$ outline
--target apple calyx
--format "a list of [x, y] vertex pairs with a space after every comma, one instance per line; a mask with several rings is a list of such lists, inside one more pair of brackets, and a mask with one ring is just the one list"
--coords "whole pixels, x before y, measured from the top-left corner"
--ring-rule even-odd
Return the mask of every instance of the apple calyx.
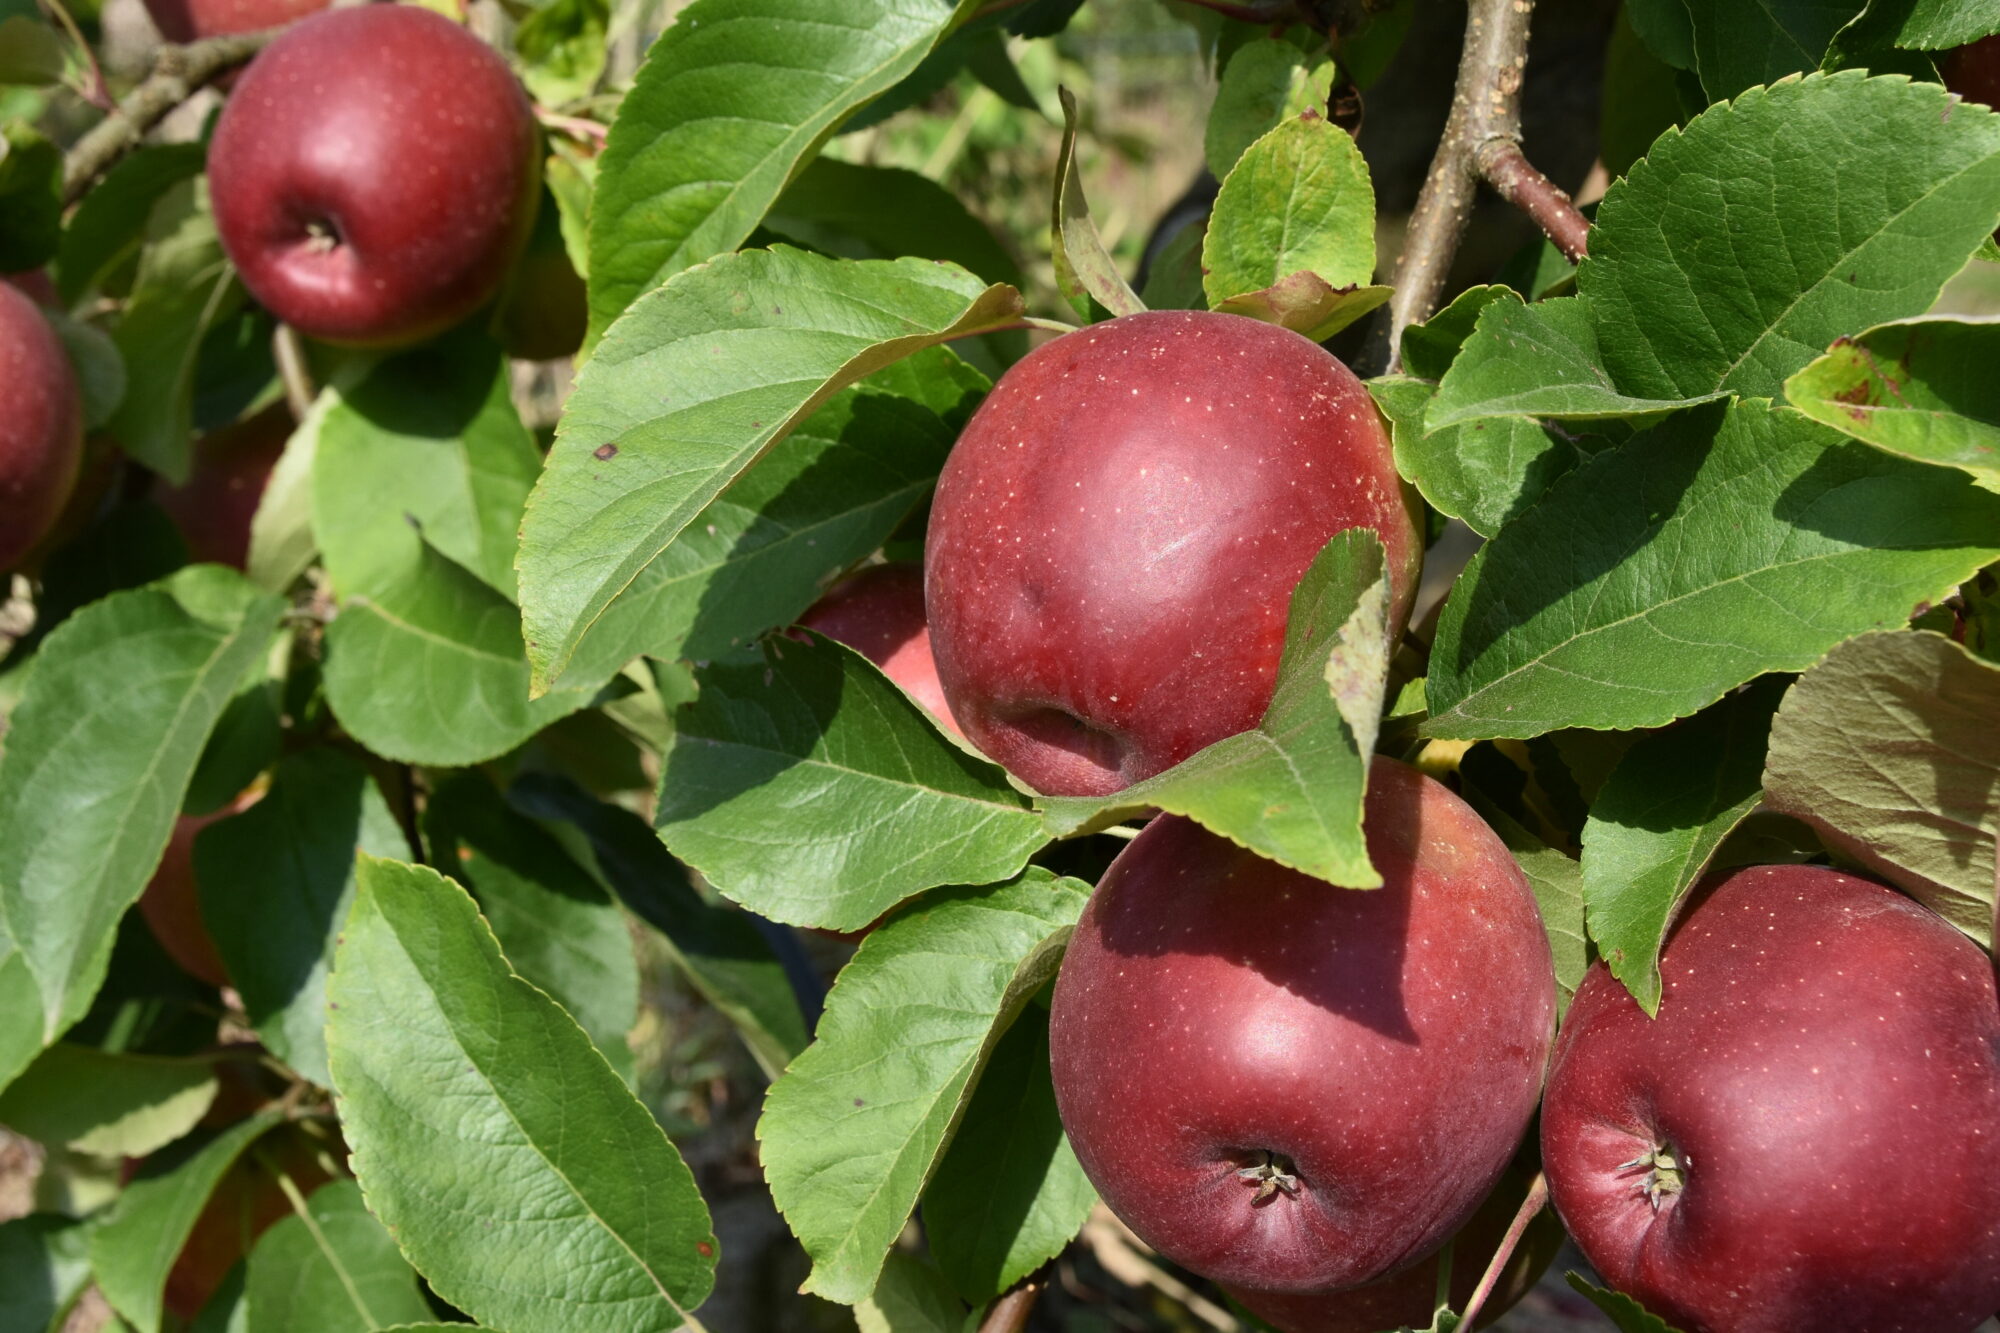
[[1618, 1167], [1620, 1173], [1644, 1169], [1645, 1173], [1633, 1188], [1646, 1197], [1655, 1211], [1660, 1209], [1662, 1198], [1678, 1194], [1684, 1187], [1684, 1166], [1692, 1164], [1668, 1142], [1661, 1140], [1647, 1151]]
[[1295, 1167], [1286, 1156], [1266, 1150], [1258, 1150], [1262, 1161], [1235, 1171], [1236, 1176], [1247, 1184], [1255, 1185], [1257, 1193], [1252, 1206], [1265, 1203], [1280, 1193], [1294, 1197], [1298, 1194], [1300, 1186]]

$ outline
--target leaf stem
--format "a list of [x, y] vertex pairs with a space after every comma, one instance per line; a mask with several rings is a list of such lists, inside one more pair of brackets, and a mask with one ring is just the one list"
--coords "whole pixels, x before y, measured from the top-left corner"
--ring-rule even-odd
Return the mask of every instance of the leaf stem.
[[1016, 1284], [995, 1301], [980, 1324], [978, 1333], [1021, 1333], [1045, 1283], [1037, 1276], [1031, 1276]]
[[1462, 1314], [1462, 1327], [1471, 1330], [1479, 1312], [1496, 1286], [1529, 1226], [1548, 1202], [1548, 1186], [1545, 1174], [1538, 1171], [1527, 1194]]

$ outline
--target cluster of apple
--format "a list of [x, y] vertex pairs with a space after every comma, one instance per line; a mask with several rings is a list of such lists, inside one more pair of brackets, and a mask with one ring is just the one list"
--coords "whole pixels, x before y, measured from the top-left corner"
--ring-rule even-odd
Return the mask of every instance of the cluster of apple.
[[[1438, 1250], [1455, 1235], [1456, 1300], [1487, 1265], [1525, 1188], [1508, 1170], [1541, 1107], [1540, 1156], [1559, 1215], [1603, 1276], [1688, 1333], [1968, 1330], [2000, 1307], [2000, 1008], [1987, 955], [1927, 909], [1883, 886], [1814, 866], [1748, 868], [1706, 886], [1662, 957], [1666, 995], [1656, 1020], [1599, 963], [1578, 990], [1558, 1042], [1551, 952], [1532, 890], [1502, 841], [1457, 794], [1391, 758], [1375, 758], [1365, 802], [1366, 846], [1384, 887], [1347, 893], [1265, 860], [1181, 817], [1155, 816], [1110, 865], [1079, 922], [1051, 1000], [1051, 1064], [1062, 1121], [1082, 1166], [1107, 1203], [1142, 1239], [1288, 1333], [1363, 1333], [1432, 1321]], [[1338, 360], [1298, 335], [1230, 314], [1155, 312], [1105, 322], [1046, 343], [1003, 376], [952, 450], [930, 513], [925, 568], [874, 567], [839, 586], [802, 621], [861, 650], [946, 724], [1039, 792], [1077, 796], [1117, 792], [1258, 721], [1271, 696], [1293, 586], [1326, 539], [1351, 526], [1372, 528], [1386, 548], [1397, 625], [1409, 608], [1421, 550], [1381, 422], [1364, 388]], [[1484, 1314], [1494, 1318], [1547, 1256], [1521, 1255]]]

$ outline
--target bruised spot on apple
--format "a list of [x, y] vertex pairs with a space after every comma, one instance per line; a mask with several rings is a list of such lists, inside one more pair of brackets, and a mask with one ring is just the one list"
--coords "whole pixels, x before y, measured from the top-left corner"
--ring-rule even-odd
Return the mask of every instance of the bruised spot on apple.
[[867, 658], [954, 734], [959, 734], [938, 678], [926, 616], [923, 568], [910, 562], [870, 566], [840, 581], [800, 618], [798, 623], [848, 646]]
[[1271, 697], [1294, 585], [1330, 537], [1356, 525], [1374, 529], [1386, 547], [1397, 627], [1404, 621], [1415, 586], [1422, 551], [1380, 416], [1361, 382], [1335, 358], [1299, 334], [1240, 315], [1161, 310], [1130, 315], [1065, 335], [1040, 347], [1006, 372], [964, 430], [942, 471], [927, 532], [927, 602], [939, 674], [954, 716], [975, 744], [1035, 789], [1052, 794], [1104, 795], [1168, 768], [1208, 744], [1256, 725]]
[[83, 453], [83, 411], [78, 381], [61, 340], [29, 296], [10, 283], [0, 283], [0, 406], [0, 572], [8, 571], [44, 538], [56, 522], [77, 481]]
[[250, 292], [277, 317], [310, 337], [341, 344], [386, 347], [418, 342], [462, 320], [493, 297], [528, 237], [540, 182], [539, 134], [531, 105], [503, 59], [466, 30], [434, 12], [408, 5], [372, 5], [311, 14], [280, 35], [244, 71], [218, 119], [208, 158], [208, 174], [220, 239]]
[[1607, 1280], [1686, 1333], [1787, 1333], [1820, 1328], [1852, 1333], [1966, 1333], [2000, 1307], [2000, 1010], [1991, 962], [1979, 947], [1921, 905], [1871, 881], [1813, 866], [1741, 869], [1711, 884], [1675, 930], [1661, 957], [1663, 992], [1657, 1018], [1649, 1018], [1600, 962], [1579, 986], [1557, 1047], [1542, 1118], [1542, 1150], [1553, 1201], [1583, 1253]]
[[194, 841], [206, 826], [247, 809], [263, 795], [261, 786], [245, 792], [220, 809], [207, 814], [178, 817], [161, 860], [136, 904], [156, 939], [182, 971], [217, 988], [231, 985], [225, 966], [201, 915], [200, 898], [194, 866]]
[[1378, 757], [1372, 764], [1364, 818], [1370, 855], [1385, 884], [1371, 891], [1341, 889], [1262, 859], [1178, 816], [1154, 819], [1110, 866], [1084, 911], [1062, 964], [1051, 1006], [1051, 1065], [1061, 1118], [1082, 1166], [1109, 1206], [1145, 1241], [1182, 1266], [1231, 1286], [1281, 1292], [1326, 1291], [1369, 1283], [1429, 1255], [1465, 1223], [1499, 1178], [1533, 1115], [1553, 1032], [1556, 979], [1534, 895], [1504, 843], [1450, 790], [1399, 762]]
[[293, 432], [294, 422], [286, 405], [279, 403], [197, 441], [188, 480], [178, 487], [162, 487], [155, 498], [183, 534], [191, 561], [218, 563], [241, 569], [247, 565], [253, 521], [272, 472]]

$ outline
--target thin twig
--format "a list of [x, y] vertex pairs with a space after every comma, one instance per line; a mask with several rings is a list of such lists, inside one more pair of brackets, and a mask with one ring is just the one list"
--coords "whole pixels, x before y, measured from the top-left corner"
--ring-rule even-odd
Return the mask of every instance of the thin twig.
[[1520, 152], [1520, 102], [1533, 0], [1471, 0], [1451, 113], [1408, 227], [1397, 264], [1386, 329], [1386, 346], [1372, 348], [1374, 361], [1391, 371], [1399, 366], [1401, 332], [1435, 312], [1453, 259], [1470, 218], [1480, 180], [1489, 179], [1569, 250], [1582, 254], [1587, 225], [1565, 196], [1530, 166]]
[[1526, 1196], [1462, 1314], [1461, 1326], [1469, 1330], [1474, 1326], [1478, 1314], [1496, 1286], [1529, 1226], [1548, 1202], [1548, 1186], [1545, 1175], [1537, 1172]]
[[564, 133], [573, 138], [602, 146], [608, 137], [608, 126], [595, 120], [562, 114], [537, 104], [535, 111], [538, 120], [544, 127]]
[[89, 186], [174, 109], [217, 78], [251, 59], [278, 31], [266, 31], [215, 37], [185, 45], [165, 45], [157, 52], [152, 73], [103, 120], [80, 139], [65, 157], [64, 204], [75, 203]]
[[1030, 1277], [1017, 1284], [998, 1298], [990, 1308], [979, 1326], [978, 1333], [1018, 1333], [1025, 1328], [1030, 1313], [1044, 1286], [1044, 1281], [1035, 1277]]

